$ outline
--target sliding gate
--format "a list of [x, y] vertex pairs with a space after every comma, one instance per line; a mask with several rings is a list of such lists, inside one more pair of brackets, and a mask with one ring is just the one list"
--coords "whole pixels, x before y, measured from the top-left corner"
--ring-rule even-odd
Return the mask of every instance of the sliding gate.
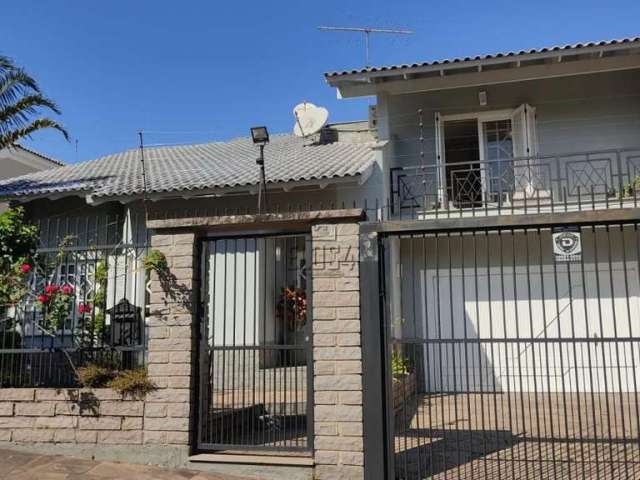
[[239, 237], [211, 239], [203, 243], [203, 298], [204, 310], [201, 325], [198, 447], [203, 450], [238, 450], [261, 449], [305, 450], [311, 448], [311, 366], [311, 311], [307, 296], [311, 289], [308, 235], [283, 235], [276, 236]]
[[387, 415], [390, 457], [396, 479], [512, 479], [629, 479], [640, 478], [640, 404], [637, 392], [640, 381], [640, 237], [637, 224], [612, 224], [558, 229], [544, 228], [456, 231], [388, 235], [382, 239], [383, 279], [387, 362]]

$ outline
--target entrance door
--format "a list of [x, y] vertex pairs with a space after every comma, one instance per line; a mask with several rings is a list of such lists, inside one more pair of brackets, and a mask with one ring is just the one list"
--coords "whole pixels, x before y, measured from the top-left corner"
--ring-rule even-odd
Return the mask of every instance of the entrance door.
[[444, 149], [446, 161], [445, 167], [446, 181], [446, 187], [450, 199], [457, 208], [480, 206], [482, 199], [482, 180], [480, 160], [480, 146], [477, 119], [470, 119], [444, 121]]
[[294, 450], [310, 448], [311, 404], [309, 395], [311, 384], [311, 310], [307, 302], [307, 295], [310, 291], [308, 235], [303, 235], [219, 238], [205, 242], [203, 250], [204, 273], [202, 335], [200, 347], [200, 388], [199, 449], [241, 449], [268, 448]]

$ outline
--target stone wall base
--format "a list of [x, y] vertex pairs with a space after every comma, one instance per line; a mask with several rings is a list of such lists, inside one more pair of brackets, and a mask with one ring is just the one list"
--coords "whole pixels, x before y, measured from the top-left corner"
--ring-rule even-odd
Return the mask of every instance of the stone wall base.
[[46, 455], [63, 455], [105, 461], [111, 461], [138, 464], [151, 464], [169, 468], [183, 468], [188, 465], [189, 447], [172, 445], [108, 445], [74, 444], [30, 443], [0, 442], [0, 448]]
[[248, 478], [264, 480], [312, 480], [314, 477], [313, 467], [290, 466], [239, 464], [225, 464], [190, 462], [186, 467], [193, 470], [199, 470], [210, 473], [235, 476], [243, 478]]
[[311, 480], [313, 476], [313, 467], [307, 467], [245, 464], [229, 464], [194, 462], [189, 461], [190, 452], [188, 446], [160, 445], [91, 445], [85, 444], [19, 443], [0, 441], [0, 449], [8, 449], [46, 455], [62, 455], [104, 461], [112, 461], [136, 464], [150, 464], [172, 469], [185, 468], [211, 473], [264, 480]]

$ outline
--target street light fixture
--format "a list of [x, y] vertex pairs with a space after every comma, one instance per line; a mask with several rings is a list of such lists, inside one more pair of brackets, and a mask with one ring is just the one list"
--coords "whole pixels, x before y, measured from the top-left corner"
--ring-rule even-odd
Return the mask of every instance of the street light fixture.
[[258, 194], [258, 213], [261, 214], [263, 206], [263, 196], [264, 198], [264, 208], [267, 209], [266, 194], [266, 183], [264, 163], [264, 147], [269, 141], [269, 136], [267, 128], [268, 127], [263, 126], [259, 127], [253, 127], [250, 129], [253, 143], [259, 145], [260, 151], [260, 155], [256, 162], [260, 169], [260, 180]]

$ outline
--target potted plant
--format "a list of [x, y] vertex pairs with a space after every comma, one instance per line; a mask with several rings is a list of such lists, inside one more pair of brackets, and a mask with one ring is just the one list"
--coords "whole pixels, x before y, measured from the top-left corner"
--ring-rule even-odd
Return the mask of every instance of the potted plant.
[[408, 358], [397, 351], [393, 351], [391, 359], [392, 385], [392, 396], [396, 431], [399, 432], [407, 428], [410, 423], [417, 392], [416, 374], [411, 366]]

